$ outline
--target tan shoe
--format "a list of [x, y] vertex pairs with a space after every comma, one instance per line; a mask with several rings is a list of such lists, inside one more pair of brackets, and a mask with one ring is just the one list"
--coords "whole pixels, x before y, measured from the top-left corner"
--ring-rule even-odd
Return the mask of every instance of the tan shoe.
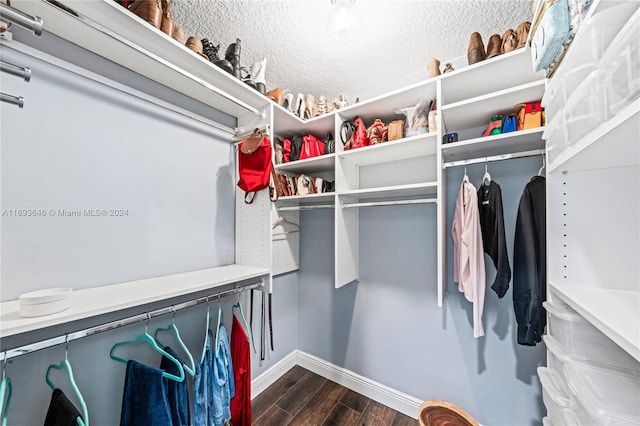
[[314, 118], [317, 114], [317, 109], [314, 96], [310, 94], [309, 93], [306, 97], [305, 104], [304, 118], [309, 119]]
[[474, 32], [471, 36], [467, 54], [468, 60], [468, 64], [471, 65], [486, 59], [486, 55], [484, 45], [481, 36], [478, 32]]
[[445, 65], [442, 73], [445, 74], [449, 72], [451, 72], [455, 70], [452, 65], [451, 63], [446, 63]]
[[161, 27], [163, 12], [160, 0], [137, 0], [131, 5], [129, 9], [130, 11], [157, 28]]
[[490, 38], [487, 44], [487, 59], [500, 55], [502, 53], [501, 48], [502, 50], [502, 40], [499, 34], [493, 34]]
[[284, 102], [284, 95], [280, 87], [278, 87], [270, 91], [266, 92], [266, 96], [270, 99], [276, 103], [281, 106], [283, 106]]
[[502, 47], [501, 49], [502, 53], [507, 53], [516, 49], [517, 43], [517, 37], [516, 33], [513, 29], [509, 29], [505, 31], [502, 37]]
[[527, 42], [531, 25], [531, 22], [524, 22], [519, 24], [515, 31], [517, 36], [517, 49], [521, 48], [525, 46]]
[[440, 62], [439, 60], [435, 58], [431, 58], [428, 62], [428, 74], [429, 78], [432, 78], [437, 76], [441, 74], [440, 71]]
[[161, 0], [162, 4], [163, 14], [160, 28], [166, 35], [172, 36], [175, 28], [171, 11], [171, 7], [173, 0]]

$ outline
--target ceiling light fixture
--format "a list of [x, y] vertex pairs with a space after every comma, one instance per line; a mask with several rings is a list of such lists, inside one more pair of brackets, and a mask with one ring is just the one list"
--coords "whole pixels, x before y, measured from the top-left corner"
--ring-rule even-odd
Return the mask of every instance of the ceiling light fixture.
[[331, 0], [332, 5], [332, 9], [329, 15], [329, 32], [333, 38], [339, 41], [347, 41], [353, 38], [357, 32], [359, 27], [359, 21], [357, 18], [355, 11], [355, 0]]

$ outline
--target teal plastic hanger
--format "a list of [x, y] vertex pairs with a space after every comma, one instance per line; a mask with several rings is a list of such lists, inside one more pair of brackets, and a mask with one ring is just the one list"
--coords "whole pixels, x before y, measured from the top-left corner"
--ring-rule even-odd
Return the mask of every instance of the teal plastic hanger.
[[168, 379], [180, 382], [184, 381], [185, 375], [184, 369], [181, 363], [175, 358], [161, 348], [155, 340], [148, 332], [148, 324], [151, 318], [148, 316], [147, 324], [145, 326], [145, 332], [134, 339], [130, 341], [119, 342], [113, 345], [110, 351], [110, 358], [123, 363], [127, 363], [128, 360], [115, 356], [114, 353], [118, 347], [128, 345], [133, 345], [141, 343], [147, 343], [157, 352], [164, 356], [172, 362], [177, 365], [180, 375], [178, 376], [165, 372], [162, 373], [162, 376]]
[[218, 310], [218, 317], [215, 335], [214, 345], [215, 347], [215, 355], [217, 358], [219, 351], [218, 339], [219, 335], [219, 329], [222, 322], [222, 310], [221, 299], [219, 295], [218, 298], [219, 303]]
[[[2, 371], [2, 378], [0, 382], [0, 413], [2, 413], [2, 417], [1, 422], [2, 426], [6, 426], [10, 402], [11, 402], [12, 390], [12, 386], [11, 381], [6, 375], [6, 361], [7, 363], [6, 351], [5, 354]], [[6, 403], [5, 400], [5, 394], [6, 396]]]
[[173, 313], [172, 318], [172, 322], [168, 327], [164, 328], [159, 328], [155, 330], [154, 337], [155, 341], [161, 346], [167, 347], [158, 338], [159, 332], [173, 332], [180, 346], [184, 352], [187, 356], [190, 365], [183, 364], [184, 370], [192, 376], [196, 375], [195, 374], [195, 364], [192, 356], [190, 352], [181, 337], [178, 329], [175, 323], [175, 308], [172, 308]]
[[236, 308], [239, 309], [241, 320], [246, 332], [247, 332], [249, 342], [253, 349], [255, 355], [255, 353], [257, 353], [254, 342], [252, 336], [252, 331], [244, 315], [242, 306], [240, 300], [237, 300], [239, 301], [235, 304], [234, 304], [232, 309], [232, 313], [234, 312]]
[[68, 359], [68, 335], [65, 348], [65, 358], [59, 365], [51, 364], [47, 369], [45, 379], [50, 389], [55, 391], [56, 387], [49, 377], [50, 373], [52, 369], [63, 370], [66, 372], [73, 390], [82, 408], [82, 417], [77, 417], [77, 422], [78, 426], [89, 426], [89, 420], [87, 407], [83, 397], [75, 381], [72, 369]]
[[205, 332], [205, 336], [203, 346], [199, 363], [202, 364], [204, 361], [206, 350], [207, 345], [208, 333], [210, 325], [210, 311], [209, 298], [207, 295], [207, 312], [206, 317]]

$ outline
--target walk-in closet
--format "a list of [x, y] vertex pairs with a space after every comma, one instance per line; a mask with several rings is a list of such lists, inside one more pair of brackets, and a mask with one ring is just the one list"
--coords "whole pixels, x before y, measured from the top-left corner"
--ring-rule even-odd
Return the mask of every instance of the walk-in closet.
[[640, 413], [640, 2], [629, 0], [406, 1], [350, 0], [261, 1], [133, 0], [0, 0], [0, 421], [2, 425], [307, 426], [639, 425]]

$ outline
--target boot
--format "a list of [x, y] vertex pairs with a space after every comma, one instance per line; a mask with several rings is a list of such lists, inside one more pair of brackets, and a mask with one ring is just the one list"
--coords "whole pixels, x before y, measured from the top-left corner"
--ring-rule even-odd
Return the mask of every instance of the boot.
[[429, 78], [432, 78], [437, 76], [440, 75], [440, 62], [439, 60], [435, 58], [431, 58], [428, 62], [428, 74]]
[[173, 33], [172, 34], [172, 38], [173, 38], [181, 44], [184, 45], [186, 44], [186, 40], [184, 32], [182, 28], [176, 25], [174, 25]]
[[530, 22], [524, 22], [520, 24], [519, 24], [515, 31], [517, 36], [517, 49], [521, 48], [525, 46], [527, 42], [531, 24]]
[[497, 56], [501, 54], [502, 44], [502, 40], [499, 34], [493, 34], [490, 38], [487, 44], [487, 59]]
[[163, 13], [160, 30], [172, 37], [174, 29], [174, 24], [171, 12], [171, 5], [174, 0], [162, 0], [162, 5]]
[[454, 71], [454, 69], [451, 63], [446, 63], [443, 72], [443, 74], [445, 74], [449, 72]]
[[197, 37], [191, 36], [187, 39], [186, 46], [186, 47], [192, 50], [197, 54], [202, 57], [206, 59], [208, 59], [202, 52], [203, 48], [202, 43]]
[[278, 87], [270, 91], [266, 92], [266, 96], [274, 102], [281, 106], [285, 105], [284, 104], [284, 95], [280, 87]]
[[471, 65], [486, 59], [486, 55], [483, 42], [481, 36], [478, 32], [474, 32], [471, 36], [467, 54], [468, 60], [468, 64]]
[[266, 84], [265, 77], [266, 65], [267, 59], [265, 58], [261, 61], [255, 62], [251, 68], [251, 72], [250, 72], [252, 80], [255, 82], [256, 88], [262, 95], [266, 94]]
[[131, 6], [129, 10], [141, 18], [157, 28], [160, 28], [161, 26], [163, 14], [162, 7], [160, 0], [137, 0]]
[[513, 29], [509, 29], [505, 31], [502, 37], [502, 43], [501, 52], [506, 53], [510, 52], [516, 49], [517, 43], [517, 37], [516, 33]]
[[304, 117], [305, 119], [309, 119], [314, 118], [317, 114], [317, 108], [315, 102], [315, 98], [312, 94], [308, 94], [305, 101], [305, 106]]
[[231, 44], [227, 49], [225, 55], [225, 59], [231, 64], [232, 68], [232, 73], [236, 78], [241, 79], [240, 52], [241, 54], [241, 43], [240, 39], [236, 39], [236, 42]]
[[201, 42], [203, 46], [203, 53], [208, 57], [209, 61], [214, 62], [214, 63], [219, 60], [219, 58], [218, 53], [220, 45], [219, 44], [216, 46], [206, 38], [202, 38]]

